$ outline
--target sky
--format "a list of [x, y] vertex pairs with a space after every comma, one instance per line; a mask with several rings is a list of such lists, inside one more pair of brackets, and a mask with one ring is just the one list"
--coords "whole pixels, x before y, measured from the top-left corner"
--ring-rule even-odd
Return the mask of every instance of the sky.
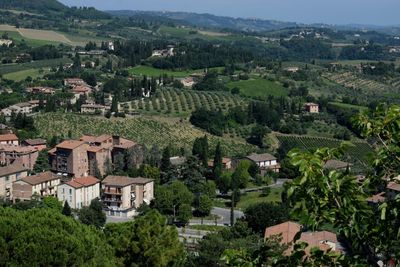
[[400, 25], [400, 18], [399, 14], [400, 6], [400, 0], [195, 0], [85, 0], [61, 0], [64, 4], [76, 6], [93, 6], [101, 10], [145, 10], [168, 11], [182, 11], [220, 15], [236, 17], [254, 17], [264, 19], [271, 19], [283, 21], [306, 23], [349, 24], [388, 25]]

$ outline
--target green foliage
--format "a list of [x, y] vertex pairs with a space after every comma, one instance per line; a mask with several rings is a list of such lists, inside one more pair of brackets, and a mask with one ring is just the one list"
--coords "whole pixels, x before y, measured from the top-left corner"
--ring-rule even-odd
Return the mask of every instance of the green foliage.
[[59, 212], [52, 209], [33, 209], [26, 211], [19, 211], [8, 208], [0, 208], [0, 265], [25, 266], [110, 266], [115, 265], [113, 250], [102, 238], [102, 235], [93, 228], [83, 225], [71, 218], [66, 217]]
[[178, 217], [177, 215], [177, 217], [178, 221], [183, 223], [185, 224], [189, 222], [189, 221], [192, 217], [192, 208], [190, 204], [185, 204], [187, 203], [183, 204], [179, 207]]
[[220, 143], [218, 143], [216, 147], [213, 163], [213, 171], [214, 179], [219, 179], [221, 175], [223, 166], [222, 159], [222, 152]]
[[50, 196], [46, 196], [48, 197], [44, 197], [42, 201], [43, 201], [43, 203], [44, 207], [55, 210], [56, 211], [61, 212], [63, 209], [62, 201], [61, 203], [56, 197]]
[[50, 170], [51, 167], [49, 163], [48, 153], [47, 150], [43, 150], [41, 151], [40, 151], [37, 159], [34, 166], [33, 171], [35, 173], [39, 173], [44, 172]]
[[65, 201], [62, 211], [62, 214], [66, 216], [72, 216], [72, 211], [68, 203], [68, 201]]
[[109, 244], [115, 248], [117, 258], [122, 265], [127, 266], [177, 266], [183, 261], [184, 255], [183, 245], [179, 242], [177, 230], [172, 226], [166, 225], [166, 218], [161, 215], [157, 211], [153, 210], [139, 217], [133, 222], [106, 225], [104, 232]]
[[202, 216], [206, 216], [209, 215], [212, 209], [213, 205], [213, 203], [210, 197], [206, 195], [202, 195], [199, 197], [197, 210]]
[[248, 224], [251, 229], [256, 233], [263, 235], [265, 231], [265, 228], [279, 224], [288, 220], [289, 218], [289, 211], [287, 207], [283, 204], [278, 204], [272, 203], [265, 202], [261, 203], [252, 205], [245, 210], [245, 220]]
[[235, 189], [240, 188], [245, 188], [250, 179], [250, 175], [248, 171], [248, 170], [250, 166], [251, 162], [246, 160], [241, 160], [243, 161], [240, 161], [233, 174], [232, 175], [232, 183], [231, 188]]
[[83, 207], [79, 212], [79, 219], [83, 224], [96, 226], [94, 227], [99, 228], [103, 227], [106, 221], [106, 216], [102, 209], [102, 205], [99, 199], [98, 200], [97, 198], [92, 200], [90, 206], [88, 207]]

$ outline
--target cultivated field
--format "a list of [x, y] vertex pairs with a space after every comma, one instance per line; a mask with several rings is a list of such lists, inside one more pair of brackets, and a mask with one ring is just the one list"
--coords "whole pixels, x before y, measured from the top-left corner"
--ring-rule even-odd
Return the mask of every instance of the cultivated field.
[[279, 83], [270, 81], [265, 79], [257, 78], [253, 79], [245, 80], [240, 81], [230, 82], [226, 86], [231, 89], [235, 87], [239, 88], [242, 95], [252, 97], [259, 97], [265, 100], [269, 95], [276, 96], [286, 96], [289, 92], [284, 88]]
[[363, 78], [356, 75], [350, 72], [346, 72], [342, 73], [323, 73], [323, 77], [331, 81], [341, 85], [347, 88], [355, 90], [356, 89], [372, 93], [377, 91], [382, 92], [387, 92], [391, 89], [388, 85], [376, 81]]
[[149, 99], [134, 100], [130, 102], [120, 103], [119, 107], [121, 111], [130, 112], [134, 111], [146, 114], [166, 114], [174, 116], [189, 116], [191, 112], [201, 107], [211, 110], [221, 109], [225, 111], [231, 107], [240, 106], [245, 106], [246, 102], [242, 98], [223, 92], [204, 92], [182, 89], [161, 89], [157, 91], [156, 96]]
[[4, 78], [7, 79], [16, 81], [20, 81], [25, 79], [28, 77], [30, 77], [34, 79], [42, 76], [49, 72], [49, 69], [27, 69], [29, 70], [25, 70], [14, 72], [4, 75]]
[[13, 64], [1, 65], [0, 68], [0, 75], [4, 75], [13, 73], [23, 71], [34, 69], [47, 68], [56, 67], [60, 65], [60, 63], [63, 64], [71, 62], [71, 60], [67, 58], [59, 58], [61, 59], [57, 59], [43, 60], [31, 62], [19, 64]]
[[[35, 117], [35, 125], [39, 132], [40, 136], [48, 139], [55, 135], [60, 135], [61, 132], [66, 134], [71, 131], [73, 138], [78, 138], [84, 134], [117, 134], [136, 141], [150, 147], [155, 143], [160, 147], [164, 147], [170, 144], [177, 148], [184, 147], [188, 150], [191, 150], [192, 144], [196, 137], [204, 136], [206, 133], [192, 126], [187, 122], [178, 119], [154, 118], [144, 117], [119, 119], [115, 118], [111, 119], [107, 119], [103, 117], [97, 117], [80, 115], [68, 113], [44, 113]], [[211, 136], [207, 134], [209, 137], [210, 146], [214, 148], [217, 142], [221, 142], [224, 153], [228, 156], [243, 155], [255, 150], [255, 147], [247, 144], [243, 141], [234, 139]]]
[[[176, 78], [183, 78], [188, 76], [194, 73], [204, 73], [204, 69], [192, 70], [179, 71], [160, 69], [154, 68], [150, 66], [147, 66], [142, 65], [134, 67], [133, 67], [128, 70], [131, 75], [135, 75], [140, 76], [145, 75], [149, 77], [158, 77], [164, 75], [172, 76]], [[219, 72], [224, 68], [222, 67], [216, 67], [214, 68], [209, 68], [209, 71], [215, 71]]]
[[[343, 141], [335, 139], [327, 138], [312, 137], [308, 136], [284, 135], [277, 135], [278, 140], [281, 144], [284, 143], [290, 147], [306, 150], [312, 151], [318, 148], [327, 147], [332, 148], [339, 147]], [[373, 153], [373, 149], [371, 147], [367, 142], [360, 141], [356, 141], [351, 143], [355, 146], [350, 148], [345, 154], [343, 160], [350, 162], [354, 164], [354, 169], [358, 170], [362, 168], [364, 163], [368, 160], [368, 156]]]

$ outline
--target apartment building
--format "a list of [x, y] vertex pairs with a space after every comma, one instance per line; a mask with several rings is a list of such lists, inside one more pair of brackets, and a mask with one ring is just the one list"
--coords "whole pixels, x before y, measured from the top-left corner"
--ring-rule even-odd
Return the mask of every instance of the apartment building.
[[136, 215], [136, 209], [144, 203], [150, 204], [151, 201], [154, 197], [154, 181], [146, 178], [134, 178], [123, 176], [107, 176], [102, 182], [102, 201], [107, 206], [106, 213], [111, 216], [124, 217], [131, 217]]
[[70, 207], [74, 209], [81, 209], [82, 207], [89, 206], [91, 201], [96, 198], [100, 198], [100, 180], [92, 176], [85, 176], [87, 177], [74, 178], [66, 182], [59, 185], [57, 191], [57, 196], [59, 201], [63, 202], [67, 201]]
[[27, 176], [28, 174], [28, 169], [22, 165], [20, 164], [13, 164], [4, 167], [0, 167], [0, 198], [12, 199], [11, 198], [12, 190], [12, 183], [23, 178]]
[[14, 201], [18, 199], [19, 200], [29, 200], [35, 195], [40, 197], [51, 196], [57, 197], [57, 187], [60, 183], [61, 180], [59, 176], [49, 171], [35, 175], [24, 177], [17, 181], [13, 182], [12, 189], [12, 198]]
[[87, 154], [87, 150], [89, 146], [86, 142], [73, 140], [66, 140], [56, 146], [56, 147], [49, 151], [50, 163], [52, 171], [58, 173], [66, 174], [71, 177], [82, 177], [88, 175], [89, 168], [89, 164]]

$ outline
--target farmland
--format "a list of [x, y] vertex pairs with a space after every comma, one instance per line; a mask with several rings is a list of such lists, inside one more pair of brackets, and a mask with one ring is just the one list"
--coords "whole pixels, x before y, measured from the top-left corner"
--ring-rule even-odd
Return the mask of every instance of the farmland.
[[128, 112], [133, 111], [138, 111], [141, 113], [155, 114], [159, 113], [180, 116], [188, 116], [193, 111], [200, 107], [206, 108], [210, 110], [219, 109], [226, 110], [232, 107], [246, 105], [242, 98], [223, 92], [203, 92], [191, 90], [167, 89], [161, 89], [157, 91], [156, 96], [150, 99], [146, 99], [134, 100], [130, 102], [120, 103], [120, 110]]
[[[129, 69], [129, 73], [132, 75], [145, 75], [151, 77], [158, 77], [164, 75], [172, 76], [178, 78], [183, 78], [188, 76], [194, 73], [203, 73], [204, 71], [203, 69], [195, 70], [178, 71], [172, 70], [159, 69], [148, 66], [141, 65]], [[211, 68], [208, 70], [219, 71], [224, 68], [216, 67], [215, 68]]]
[[[306, 136], [284, 135], [277, 135], [278, 140], [281, 144], [285, 143], [288, 147], [299, 148], [299, 149], [312, 151], [318, 148], [325, 147], [334, 148], [339, 147], [342, 142], [341, 140], [327, 138], [323, 138]], [[361, 167], [362, 163], [366, 162], [369, 154], [373, 153], [372, 149], [368, 143], [360, 141], [356, 141], [351, 143], [355, 146], [349, 148], [345, 154], [343, 159], [355, 164], [355, 167]]]
[[388, 92], [391, 88], [386, 84], [360, 77], [350, 72], [346, 72], [344, 73], [327, 73], [323, 74], [323, 77], [338, 84], [342, 85], [347, 88], [352, 89], [356, 89], [364, 91], [371, 93], [376, 92]]
[[260, 98], [265, 99], [270, 95], [279, 97], [280, 96], [286, 96], [288, 92], [284, 87], [278, 83], [270, 81], [265, 79], [256, 78], [253, 79], [238, 81], [228, 83], [227, 86], [231, 89], [235, 87], [239, 88], [242, 95], [252, 97], [256, 97]]
[[330, 104], [337, 107], [345, 109], [350, 109], [354, 110], [363, 111], [368, 110], [368, 107], [355, 105], [343, 103], [337, 102], [332, 102], [328, 103]]
[[57, 59], [43, 60], [31, 62], [19, 64], [13, 64], [1, 65], [0, 68], [0, 75], [4, 75], [17, 72], [33, 69], [47, 68], [56, 67], [61, 63], [63, 64], [71, 62], [71, 60], [67, 58], [59, 58], [61, 59]]
[[25, 70], [9, 73], [5, 75], [4, 74], [4, 78], [11, 80], [18, 81], [24, 80], [25, 78], [30, 77], [34, 79], [40, 77], [41, 77], [46, 73], [48, 72], [48, 68], [47, 70], [39, 69], [28, 69], [26, 70]]
[[[118, 119], [117, 118], [109, 119], [98, 117], [86, 116], [68, 113], [46, 113], [38, 115], [35, 119], [35, 126], [41, 136], [48, 139], [55, 135], [59, 135], [61, 128], [63, 133], [71, 133], [73, 138], [78, 138], [84, 134], [93, 134], [97, 135], [106, 134], [117, 134], [136, 141], [150, 147], [155, 143], [160, 147], [164, 147], [170, 144], [175, 147], [185, 147], [187, 150], [191, 150], [192, 143], [196, 137], [204, 136], [206, 133], [193, 127], [187, 122], [177, 119], [173, 119], [141, 117]], [[247, 144], [243, 141], [235, 139], [217, 137], [208, 135], [211, 147], [214, 147], [219, 140], [225, 153], [230, 156], [246, 154], [251, 151], [254, 151], [255, 147]]]

